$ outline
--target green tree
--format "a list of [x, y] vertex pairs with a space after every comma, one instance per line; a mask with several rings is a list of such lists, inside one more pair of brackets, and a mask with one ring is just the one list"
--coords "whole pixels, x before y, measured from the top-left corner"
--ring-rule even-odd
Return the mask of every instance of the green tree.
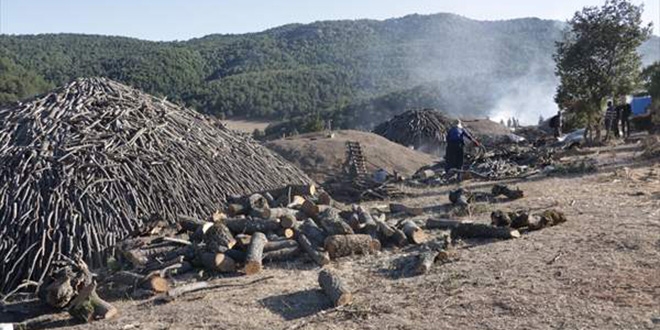
[[43, 80], [44, 79], [33, 72], [28, 70], [16, 64], [6, 57], [0, 57], [0, 107], [17, 101], [49, 90], [52, 86]]
[[642, 75], [646, 89], [652, 98], [652, 119], [655, 124], [660, 124], [660, 62], [656, 62], [648, 67], [644, 69]]
[[638, 47], [650, 37], [652, 25], [642, 26], [643, 5], [637, 6], [625, 0], [607, 0], [602, 7], [585, 7], [582, 11], [576, 12], [574, 16], [568, 23], [568, 28], [565, 32], [562, 40], [556, 43], [556, 51], [554, 58], [556, 65], [555, 73], [561, 79], [555, 99], [559, 106], [569, 112], [582, 112], [576, 118], [586, 118], [587, 131], [585, 136], [590, 140], [595, 127], [600, 122], [603, 103], [609, 98], [629, 93], [636, 87], [640, 76], [641, 59], [637, 51]]

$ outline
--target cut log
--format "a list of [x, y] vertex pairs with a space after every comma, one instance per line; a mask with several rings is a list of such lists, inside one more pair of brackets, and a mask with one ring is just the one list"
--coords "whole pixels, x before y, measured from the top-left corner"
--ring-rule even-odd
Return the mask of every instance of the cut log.
[[317, 192], [316, 186], [312, 184], [313, 185], [290, 185], [286, 187], [265, 191], [271, 194], [275, 199], [279, 199], [282, 196], [315, 196]]
[[351, 213], [351, 215], [350, 216], [346, 218], [342, 217], [349, 226], [355, 232], [357, 232], [361, 230], [361, 225], [359, 217], [359, 215], [355, 213]]
[[275, 241], [269, 240], [265, 245], [263, 250], [265, 252], [263, 253], [278, 250], [286, 248], [296, 248], [300, 245], [294, 240], [290, 240], [286, 239], [288, 240], [283, 240]]
[[331, 206], [333, 203], [333, 201], [331, 197], [327, 192], [323, 191], [318, 194], [318, 204], [323, 205]]
[[278, 232], [281, 228], [280, 224], [277, 220], [254, 219], [228, 219], [224, 222], [231, 232], [238, 234], [240, 233], [247, 234], [251, 235], [257, 232], [263, 232], [261, 233], [272, 232]]
[[230, 249], [226, 251], [225, 250], [224, 254], [235, 261], [236, 262], [240, 263], [244, 263], [246, 259], [246, 252], [239, 250], [234, 249]]
[[292, 209], [283, 207], [279, 207], [277, 208], [272, 208], [271, 207], [269, 216], [270, 214], [269, 220], [277, 220], [282, 218], [283, 217], [291, 215], [295, 218], [296, 214], [299, 211]]
[[424, 232], [413, 220], [407, 220], [401, 223], [401, 230], [404, 232], [410, 243], [415, 244], [422, 244], [427, 240], [427, 236]]
[[299, 257], [301, 253], [300, 249], [296, 246], [297, 247], [287, 247], [276, 250], [268, 251], [269, 252], [264, 252], [263, 257], [263, 262], [278, 262], [294, 260], [295, 258]]
[[508, 213], [500, 210], [496, 210], [498, 211], [493, 211], [491, 214], [491, 224], [492, 226], [501, 227], [511, 227], [512, 221]]
[[322, 266], [327, 264], [330, 262], [330, 258], [327, 252], [319, 252], [306, 236], [305, 234], [300, 233], [297, 237], [297, 241], [302, 249], [319, 265]]
[[419, 275], [427, 273], [435, 262], [439, 254], [437, 251], [426, 251], [419, 254], [416, 259], [415, 273]]
[[206, 232], [204, 235], [204, 240], [212, 251], [218, 252], [222, 252], [227, 249], [231, 249], [236, 243], [236, 241], [233, 236], [229, 228], [224, 224], [220, 222], [213, 224]]
[[380, 242], [369, 235], [334, 235], [328, 237], [325, 241], [324, 247], [332, 259], [334, 259], [355, 254], [368, 254], [380, 250], [381, 247]]
[[540, 230], [544, 228], [554, 226], [567, 221], [565, 215], [561, 212], [554, 210], [546, 210], [540, 214], [536, 215], [531, 219], [528, 219], [528, 230], [533, 231]]
[[321, 228], [323, 228], [329, 236], [336, 235], [341, 235], [354, 234], [354, 232], [348, 224], [342, 220], [337, 209], [333, 208], [328, 208], [322, 212], [318, 216], [318, 222]]
[[298, 221], [295, 215], [291, 214], [287, 214], [287, 215], [282, 216], [279, 221], [281, 227], [284, 228], [294, 228]]
[[306, 215], [311, 218], [316, 219], [319, 215], [320, 211], [320, 207], [312, 201], [306, 198], [300, 207], [300, 210]]
[[451, 238], [483, 238], [506, 239], [520, 238], [520, 233], [516, 230], [510, 228], [494, 227], [490, 225], [477, 223], [462, 223], [451, 230]]
[[324, 243], [327, 236], [325, 232], [320, 228], [318, 226], [313, 220], [307, 219], [298, 227], [298, 231], [306, 236], [312, 244], [314, 246], [318, 247], [322, 247]]
[[343, 281], [335, 272], [330, 270], [331, 269], [323, 268], [319, 273], [318, 281], [320, 286], [325, 294], [329, 297], [335, 307], [337, 307], [352, 304], [352, 294], [346, 285]]
[[252, 235], [252, 240], [247, 252], [246, 260], [244, 270], [247, 275], [252, 275], [260, 272], [262, 268], [263, 249], [267, 241], [266, 234], [259, 232], [257, 232]]
[[267, 199], [260, 194], [252, 194], [248, 199], [248, 203], [250, 210], [249, 214], [254, 217], [265, 219], [270, 219], [270, 209], [269, 204]]
[[301, 208], [301, 207], [305, 201], [305, 198], [301, 196], [295, 195], [297, 196], [293, 196], [290, 201], [286, 204], [284, 204], [287, 208], [296, 209]]
[[230, 217], [235, 217], [239, 215], [247, 215], [249, 210], [246, 206], [242, 204], [233, 203], [228, 205], [227, 210], [227, 215]]
[[112, 318], [118, 314], [118, 310], [112, 305], [99, 297], [96, 292], [96, 282], [92, 282], [84, 287], [79, 291], [78, 295], [71, 303], [71, 307], [69, 310], [69, 314], [79, 321], [87, 323], [96, 320]]
[[202, 225], [207, 222], [194, 217], [183, 215], [177, 215], [177, 224], [179, 228], [183, 231], [191, 232], [195, 232], [196, 231], [198, 227], [202, 226]]
[[283, 228], [277, 231], [278, 235], [282, 237], [287, 239], [291, 239], [294, 238], [295, 234], [295, 231], [291, 228]]
[[251, 235], [241, 233], [234, 236], [237, 242], [235, 246], [235, 247], [240, 248], [247, 249], [248, 245], [249, 246], [251, 239]]
[[232, 258], [228, 256], [224, 253], [202, 253], [200, 256], [200, 260], [206, 269], [222, 273], [228, 273], [235, 272], [237, 268], [236, 263]]
[[377, 224], [368, 210], [361, 206], [356, 206], [356, 212], [358, 215], [361, 225], [361, 233], [369, 235], [375, 238], [377, 237], [378, 230], [378, 226]]
[[425, 228], [429, 229], [450, 230], [458, 227], [464, 224], [470, 223], [472, 222], [465, 222], [453, 220], [441, 219], [433, 219], [429, 218], [426, 223]]
[[390, 237], [390, 240], [395, 246], [402, 247], [408, 244], [408, 238], [405, 233], [401, 230], [395, 227], [393, 227], [394, 233], [394, 235]]
[[197, 227], [197, 228], [193, 233], [190, 238], [193, 241], [198, 242], [203, 240], [206, 233], [214, 224], [214, 222], [204, 222], [204, 223]]

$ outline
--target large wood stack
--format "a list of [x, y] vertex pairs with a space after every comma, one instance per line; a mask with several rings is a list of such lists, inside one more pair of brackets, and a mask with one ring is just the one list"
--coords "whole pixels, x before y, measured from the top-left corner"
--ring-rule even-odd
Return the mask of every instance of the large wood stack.
[[[424, 244], [428, 239], [423, 230], [410, 220], [397, 223], [387, 222], [383, 214], [375, 216], [362, 206], [345, 206], [333, 201], [324, 191], [317, 191], [313, 185], [292, 185], [284, 188], [269, 190], [241, 196], [231, 196], [227, 208], [203, 219], [179, 214], [176, 227], [163, 223], [150, 229], [153, 234], [124, 240], [118, 246], [122, 268], [133, 268], [117, 272], [107, 279], [109, 283], [115, 283], [114, 289], [138, 297], [176, 290], [171, 296], [177, 296], [187, 289], [173, 288], [170, 278], [176, 278], [196, 269], [212, 273], [238, 273], [253, 275], [261, 272], [265, 264], [276, 262], [310, 261], [322, 266], [327, 265], [331, 260], [352, 255], [372, 254], [387, 246], [400, 247], [409, 244]], [[193, 290], [201, 289], [194, 285]]]
[[252, 140], [235, 134], [218, 123], [196, 112], [106, 79], [95, 78], [77, 80], [47, 95], [0, 111], [0, 245], [0, 293], [9, 292], [25, 280], [40, 281], [61, 255], [72, 256], [79, 252], [91, 268], [105, 264], [107, 249], [126, 237], [137, 234], [159, 221], [174, 222], [178, 213], [202, 218], [223, 205], [228, 195], [243, 195], [253, 191], [278, 188], [290, 184], [302, 184], [311, 182], [304, 173]]

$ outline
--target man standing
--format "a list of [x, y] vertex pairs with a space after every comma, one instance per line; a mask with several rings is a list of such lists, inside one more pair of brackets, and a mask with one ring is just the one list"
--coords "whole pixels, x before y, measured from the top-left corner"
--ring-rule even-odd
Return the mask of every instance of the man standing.
[[605, 125], [606, 133], [605, 140], [609, 139], [610, 132], [614, 130], [616, 126], [617, 131], [618, 129], [617, 116], [617, 111], [615, 107], [613, 106], [613, 102], [608, 100], [607, 105], [607, 109], [605, 115]]
[[622, 105], [619, 106], [620, 110], [619, 109], [620, 114], [621, 128], [623, 132], [623, 137], [627, 139], [630, 135], [630, 118], [632, 115], [632, 108], [630, 104], [626, 102], [625, 98], [623, 98], [623, 100]]
[[[448, 175], [450, 175], [452, 169], [461, 171], [463, 169], [464, 157], [464, 147], [466, 138], [471, 141], [477, 146], [481, 144], [465, 130], [460, 120], [457, 120], [452, 128], [447, 132], [446, 139], [447, 142], [445, 158], [445, 170]], [[461, 181], [461, 175], [459, 171], [458, 176], [458, 180]]]
[[562, 114], [560, 109], [557, 114], [550, 119], [549, 127], [553, 129], [554, 136], [557, 140], [561, 135], [562, 127]]

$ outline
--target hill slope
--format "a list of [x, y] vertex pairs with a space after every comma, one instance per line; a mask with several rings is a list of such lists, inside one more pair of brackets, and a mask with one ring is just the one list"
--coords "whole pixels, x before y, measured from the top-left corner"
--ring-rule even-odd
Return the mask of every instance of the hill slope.
[[[239, 35], [212, 35], [183, 42], [153, 42], [121, 37], [64, 34], [27, 36], [0, 36], [0, 56], [54, 84], [61, 84], [79, 76], [104, 76], [134, 85], [148, 92], [162, 95], [211, 114], [252, 118], [282, 119], [315, 113], [333, 117], [342, 126], [367, 126], [407, 107], [436, 107], [454, 114], [471, 115], [491, 114], [508, 95], [529, 95], [529, 88], [544, 86], [539, 95], [552, 93], [554, 86], [552, 55], [555, 41], [560, 37], [562, 23], [532, 18], [492, 22], [477, 21], [450, 14], [414, 15], [388, 20], [326, 21], [303, 25], [297, 24], [283, 26], [258, 33]], [[647, 63], [660, 58], [659, 40], [655, 38], [641, 49]]]

